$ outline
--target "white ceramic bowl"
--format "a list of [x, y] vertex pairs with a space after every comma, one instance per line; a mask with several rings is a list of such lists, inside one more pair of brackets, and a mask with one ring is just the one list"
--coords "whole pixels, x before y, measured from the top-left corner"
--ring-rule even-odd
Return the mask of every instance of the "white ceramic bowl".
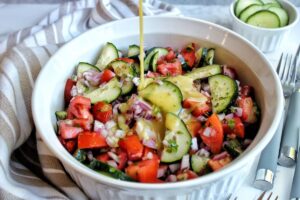
[[297, 23], [299, 19], [297, 10], [295, 6], [288, 1], [284, 0], [283, 1], [279, 1], [282, 6], [287, 12], [289, 16], [289, 24], [286, 26], [278, 28], [263, 28], [250, 25], [242, 21], [236, 16], [235, 17], [234, 11], [235, 1], [231, 4], [230, 9], [230, 13], [232, 20], [232, 28], [233, 30], [246, 38], [259, 48], [262, 52], [271, 52], [275, 50], [280, 48], [285, 37], [287, 37], [289, 33], [292, 29]]
[[176, 48], [181, 48], [188, 43], [193, 42], [209, 47], [216, 47], [216, 59], [218, 63], [225, 63], [235, 68], [242, 82], [247, 83], [254, 86], [257, 100], [262, 114], [260, 129], [254, 141], [244, 153], [230, 164], [220, 171], [192, 180], [182, 182], [162, 184], [146, 184], [122, 181], [110, 178], [97, 173], [81, 164], [70, 155], [63, 147], [58, 140], [53, 127], [56, 122], [54, 112], [63, 109], [63, 92], [66, 79], [70, 77], [79, 61], [84, 61], [94, 63], [101, 47], [108, 41], [113, 42], [118, 48], [126, 50], [130, 44], [138, 44], [138, 17], [114, 22], [98, 27], [83, 34], [62, 47], [48, 62], [39, 75], [35, 87], [32, 100], [32, 106], [33, 116], [37, 129], [46, 145], [57, 156], [76, 183], [93, 199], [166, 199], [225, 199], [237, 189], [247, 175], [249, 166], [271, 139], [277, 127], [283, 107], [282, 91], [279, 80], [270, 64], [263, 55], [250, 43], [232, 31], [217, 25], [203, 21], [185, 18], [165, 17], [145, 17], [145, 42], [147, 47], [160, 46], [170, 46]]

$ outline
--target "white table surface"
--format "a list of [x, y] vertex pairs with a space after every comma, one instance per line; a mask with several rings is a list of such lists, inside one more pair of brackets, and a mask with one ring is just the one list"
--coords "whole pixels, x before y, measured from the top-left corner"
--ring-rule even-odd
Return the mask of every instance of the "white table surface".
[[[49, 12], [57, 7], [57, 4], [11, 4], [9, 5], [0, 3], [0, 40], [4, 38], [9, 33], [25, 27], [32, 26], [45, 16]], [[228, 13], [224, 6], [203, 6], [199, 5], [195, 6], [189, 5], [177, 5], [184, 15], [203, 19], [221, 24], [230, 28], [230, 21], [228, 21], [229, 14]], [[278, 195], [280, 200], [285, 200], [289, 199], [289, 196], [294, 169], [292, 168], [285, 168], [278, 166], [278, 171], [273, 190], [272, 189], [273, 194]], [[267, 54], [266, 55], [273, 65], [275, 67], [280, 55], [282, 51], [294, 52], [300, 43], [300, 23], [298, 23], [295, 28], [285, 40], [283, 43], [282, 48], [275, 52]], [[252, 183], [254, 179], [258, 157], [256, 162], [252, 163], [252, 169], [250, 174], [247, 178], [245, 182], [236, 194], [233, 195], [231, 199], [237, 196], [239, 200], [252, 200], [257, 199], [262, 192], [252, 187]], [[300, 12], [300, 8], [298, 8], [298, 12]]]

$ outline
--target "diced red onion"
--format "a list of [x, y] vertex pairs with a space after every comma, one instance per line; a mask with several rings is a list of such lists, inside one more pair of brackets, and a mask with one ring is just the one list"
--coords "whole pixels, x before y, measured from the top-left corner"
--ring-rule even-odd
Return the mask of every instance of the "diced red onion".
[[190, 164], [189, 155], [187, 154], [188, 155], [184, 155], [181, 161], [181, 170], [185, 169], [189, 169], [190, 168]]
[[225, 117], [226, 120], [232, 119], [234, 117], [233, 113], [229, 113], [231, 114], [227, 114]]
[[116, 122], [112, 120], [108, 121], [105, 123], [105, 127], [108, 131], [109, 130], [114, 127], [116, 126]]
[[173, 173], [177, 171], [180, 167], [180, 164], [178, 163], [173, 163], [175, 164], [170, 164], [169, 167], [170, 171]]
[[203, 132], [203, 135], [207, 137], [210, 137], [212, 133], [212, 128], [208, 127], [206, 127]]
[[93, 86], [96, 86], [100, 84], [100, 81], [102, 74], [103, 73], [99, 72], [93, 70], [90, 70], [83, 72], [83, 76], [86, 81], [88, 81], [89, 84]]
[[140, 83], [140, 79], [138, 77], [134, 77], [132, 80], [135, 85], [138, 86]]
[[207, 149], [201, 148], [196, 154], [201, 157], [205, 156], [203, 157], [209, 157], [210, 154], [209, 151], [205, 150]]
[[214, 160], [219, 160], [223, 159], [228, 156], [228, 153], [225, 151], [221, 153], [214, 156], [213, 159]]
[[125, 131], [119, 129], [115, 132], [115, 136], [119, 138], [121, 138], [125, 137], [126, 134]]
[[243, 113], [243, 109], [239, 107], [236, 107], [235, 111], [235, 115], [239, 117], [241, 117]]
[[157, 149], [157, 147], [156, 143], [153, 139], [149, 139], [147, 140], [143, 140], [143, 144], [148, 147], [153, 149]]
[[192, 139], [191, 145], [191, 149], [195, 151], [199, 150], [198, 149], [198, 146], [197, 139], [198, 138], [194, 137]]
[[161, 178], [161, 177], [165, 176], [165, 175], [167, 171], [167, 165], [163, 165], [159, 167], [157, 174], [157, 178]]
[[208, 91], [201, 90], [200, 92], [207, 97], [211, 97], [210, 93], [206, 92]]
[[112, 152], [108, 152], [109, 157], [112, 158], [115, 162], [119, 163], [119, 158], [116, 154]]
[[202, 115], [201, 114], [198, 118], [197, 116], [197, 120], [201, 122], [204, 122], [208, 119]]
[[221, 122], [225, 117], [225, 113], [220, 113], [222, 114], [218, 114], [218, 117]]
[[87, 157], [89, 161], [92, 161], [94, 157], [92, 151], [88, 151], [87, 153]]
[[141, 100], [137, 100], [136, 103], [138, 105], [143, 109], [146, 110], [151, 110], [152, 109], [151, 105], [146, 102]]
[[77, 88], [74, 84], [73, 87], [71, 89], [70, 93], [72, 97], [76, 96], [78, 93]]
[[166, 179], [167, 182], [176, 182], [177, 180], [177, 179], [176, 175], [170, 174], [172, 175], [169, 175]]
[[210, 92], [210, 88], [209, 84], [205, 83], [202, 83], [201, 88], [204, 89], [202, 90], [206, 92]]
[[223, 66], [223, 74], [228, 76], [232, 78], [232, 79], [236, 79], [237, 77], [237, 75], [235, 69], [227, 66]]
[[118, 109], [120, 105], [120, 103], [119, 103], [113, 106], [113, 114], [116, 115], [119, 113], [118, 110]]
[[107, 164], [115, 168], [117, 168], [117, 163], [113, 160], [109, 160], [108, 159]]
[[93, 131], [96, 132], [101, 133], [102, 130], [106, 128], [105, 127], [103, 123], [97, 120], [94, 121], [94, 126]]

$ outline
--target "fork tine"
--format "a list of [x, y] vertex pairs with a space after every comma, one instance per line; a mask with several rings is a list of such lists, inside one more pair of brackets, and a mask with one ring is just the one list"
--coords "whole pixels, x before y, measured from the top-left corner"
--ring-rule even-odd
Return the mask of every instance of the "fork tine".
[[266, 193], [266, 191], [264, 191], [258, 198], [257, 200], [263, 200], [263, 198]]
[[283, 68], [281, 66], [282, 64], [283, 52], [280, 57], [279, 62], [277, 66], [276, 73], [277, 71], [278, 77], [280, 75], [280, 71], [282, 71], [279, 69]]
[[284, 61], [285, 61], [284, 64], [282, 78], [281, 77], [282, 83], [286, 83], [288, 68], [291, 66], [288, 65], [289, 61], [289, 54], [286, 54]]
[[291, 82], [294, 83], [295, 83], [297, 76], [298, 68], [298, 64], [297, 66], [300, 52], [300, 45], [299, 45], [294, 58], [293, 63], [293, 68], [294, 66], [292, 73], [292, 77]]
[[268, 198], [266, 199], [269, 200], [270, 200], [273, 193], [271, 192]]
[[292, 78], [291, 80], [292, 76], [292, 71], [294, 70], [295, 66], [294, 67], [292, 60], [293, 62], [293, 55], [290, 55], [288, 62], [288, 69], [286, 82], [287, 84], [291, 84], [292, 80], [291, 82]]
[[273, 200], [278, 200], [279, 197], [277, 195], [276, 198]]

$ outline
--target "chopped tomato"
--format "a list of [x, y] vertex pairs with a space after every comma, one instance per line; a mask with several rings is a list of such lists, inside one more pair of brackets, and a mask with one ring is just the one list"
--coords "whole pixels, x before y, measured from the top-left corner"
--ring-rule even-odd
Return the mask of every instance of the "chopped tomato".
[[61, 143], [65, 148], [68, 152], [73, 153], [76, 147], [76, 142], [73, 140], [67, 140], [63, 139], [60, 135], [59, 138], [58, 136], [59, 140]]
[[119, 58], [116, 60], [120, 60], [126, 62], [130, 64], [134, 63], [134, 59], [123, 57], [125, 58]]
[[156, 150], [150, 148], [145, 146], [144, 149], [143, 155], [143, 159], [147, 159], [148, 157], [148, 153], [152, 153], [152, 160], [154, 158], [158, 160], [159, 160], [159, 158], [157, 154]]
[[214, 171], [218, 171], [219, 170], [223, 167], [228, 164], [232, 161], [232, 159], [230, 155], [228, 155], [224, 158], [219, 160], [216, 160], [210, 159], [208, 162], [209, 167]]
[[166, 62], [159, 64], [158, 63], [157, 70], [158, 72], [165, 76], [174, 76], [181, 75], [182, 73], [182, 67], [180, 62], [179, 59], [173, 59], [172, 62]]
[[198, 175], [194, 172], [190, 170], [183, 170], [185, 171], [179, 170], [181, 171], [178, 171], [176, 176], [178, 180], [188, 180], [193, 179], [198, 177]]
[[257, 108], [254, 106], [253, 101], [251, 97], [246, 97], [238, 100], [238, 105], [241, 109], [242, 107], [242, 115], [241, 119], [245, 122], [250, 123], [255, 123], [257, 121], [257, 117], [256, 114]]
[[119, 144], [120, 148], [127, 152], [127, 153], [129, 160], [138, 160], [142, 158], [143, 154], [143, 149], [144, 147], [139, 139], [140, 138], [136, 135], [135, 134], [127, 136], [126, 137], [121, 139], [119, 142]]
[[158, 163], [157, 159], [150, 159], [148, 160], [144, 160], [139, 162], [138, 179], [140, 182], [149, 183], [155, 183], [157, 180], [157, 174], [159, 166], [159, 161]]
[[95, 158], [100, 161], [106, 163], [110, 158], [107, 152], [103, 153], [102, 153], [96, 156]]
[[71, 99], [69, 106], [67, 110], [67, 118], [69, 119], [78, 118], [85, 119], [89, 119], [92, 121], [93, 121], [91, 117], [92, 117], [90, 112], [89, 111], [90, 107], [91, 109], [91, 100], [88, 98], [81, 96], [75, 96], [75, 97]]
[[93, 107], [93, 114], [96, 120], [101, 121], [99, 122], [105, 123], [111, 119], [112, 113], [112, 105], [110, 104], [104, 103], [106, 102], [97, 102]]
[[201, 126], [202, 126], [200, 122], [194, 118], [192, 118], [192, 119], [186, 122], [186, 125], [188, 130], [192, 136], [192, 137], [196, 137], [198, 133], [201, 128]]
[[72, 98], [71, 92], [72, 88], [75, 84], [76, 82], [71, 79], [67, 79], [65, 86], [64, 93], [64, 99], [66, 104], [70, 104], [69, 103]]
[[83, 128], [83, 129], [88, 131], [91, 130], [92, 126], [91, 125], [91, 121], [88, 119], [81, 119], [77, 118], [79, 119], [74, 119], [73, 118], [72, 123], [74, 127], [79, 127]]
[[165, 55], [165, 60], [169, 62], [171, 62], [174, 58], [175, 60], [176, 55], [174, 51], [173, 51], [171, 48], [166, 56]]
[[102, 73], [100, 80], [100, 83], [104, 83], [109, 81], [113, 78], [115, 77], [115, 73], [108, 69], [105, 69]]
[[118, 149], [117, 154], [119, 159], [118, 166], [117, 168], [121, 170], [123, 170], [126, 165], [127, 161], [127, 154], [126, 152], [121, 150], [122, 149]]
[[78, 136], [78, 148], [81, 149], [94, 148], [98, 148], [107, 147], [108, 146], [106, 142], [106, 140], [101, 134], [94, 132], [85, 131], [85, 132], [80, 133]]
[[79, 133], [83, 131], [83, 129], [79, 127], [74, 127], [72, 126], [72, 122], [68, 123], [65, 121], [60, 121], [59, 124], [59, 133], [63, 139], [69, 139], [76, 138]]
[[207, 102], [200, 102], [195, 99], [191, 98], [186, 98], [183, 102], [183, 107], [191, 110], [193, 115], [193, 116], [198, 117], [201, 115], [205, 114], [210, 111], [211, 111], [211, 105], [207, 104]]
[[139, 168], [138, 164], [131, 164], [133, 165], [129, 165], [125, 170], [125, 173], [133, 179], [136, 180], [138, 180], [138, 174]]
[[212, 153], [214, 153], [215, 154], [220, 152], [222, 148], [223, 137], [224, 137], [223, 133], [223, 129], [222, 124], [219, 119], [217, 115], [217, 114], [214, 113], [208, 118], [205, 124], [206, 128], [200, 130], [200, 136], [204, 143], [211, 149]]
[[159, 73], [155, 72], [148, 71], [146, 75], [147, 78], [153, 78], [161, 76]]
[[225, 121], [222, 126], [223, 126], [223, 130], [225, 134], [235, 134], [237, 137], [244, 138], [245, 134], [244, 124], [243, 123], [239, 117], [235, 117], [231, 119]]
[[195, 52], [195, 45], [193, 42], [192, 44], [181, 50], [181, 54], [189, 67], [192, 68], [194, 64], [196, 59]]

